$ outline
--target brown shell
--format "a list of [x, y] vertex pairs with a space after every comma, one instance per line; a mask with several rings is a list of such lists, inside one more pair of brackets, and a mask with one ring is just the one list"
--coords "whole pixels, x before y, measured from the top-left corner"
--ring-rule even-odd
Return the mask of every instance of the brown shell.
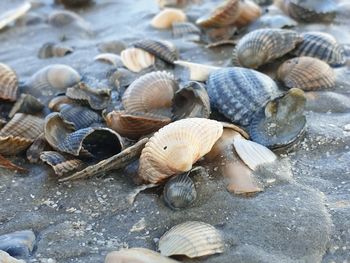
[[202, 118], [187, 118], [171, 123], [164, 127], [154, 134], [142, 152], [140, 159], [139, 176], [144, 182], [157, 183], [163, 181], [173, 175], [191, 170], [193, 164], [210, 151], [215, 142], [220, 138], [223, 130], [222, 124], [216, 121]]
[[61, 153], [53, 151], [45, 151], [40, 154], [40, 159], [52, 167], [56, 175], [61, 176], [72, 171], [80, 169], [84, 166], [84, 162], [71, 156], [61, 154]]
[[162, 256], [158, 253], [154, 251], [148, 249], [142, 248], [131, 248], [129, 249], [125, 249], [118, 251], [111, 252], [106, 256], [105, 263], [119, 263], [123, 262], [128, 263], [179, 263], [179, 261], [166, 257]]
[[62, 57], [67, 55], [73, 52], [74, 50], [72, 47], [61, 44], [57, 44], [50, 42], [49, 43], [45, 43], [39, 50], [38, 55], [38, 57], [42, 59], [54, 57]]
[[189, 221], [175, 226], [168, 231], [160, 238], [159, 243], [159, 249], [162, 255], [166, 256], [179, 255], [185, 255], [190, 258], [205, 256], [224, 252], [224, 243], [222, 235], [216, 228], [209, 224], [203, 222], [193, 221]]
[[10, 67], [2, 63], [0, 63], [0, 99], [8, 100], [12, 101], [16, 101], [18, 85], [18, 82], [16, 74]]
[[335, 74], [332, 68], [326, 63], [318, 59], [309, 57], [299, 57], [288, 60], [282, 64], [278, 70], [277, 76], [279, 80], [283, 82], [286, 87], [291, 88], [299, 88], [306, 91], [331, 88], [335, 86]]
[[154, 55], [150, 54], [150, 53], [138, 48], [127, 48], [121, 52], [121, 58], [122, 62], [126, 68], [133, 72], [139, 72], [149, 67], [155, 63], [155, 59]]
[[186, 15], [182, 10], [173, 8], [165, 8], [160, 12], [152, 19], [151, 24], [154, 28], [161, 29], [166, 29], [171, 28], [173, 23], [176, 22], [183, 22], [187, 20], [187, 16]]
[[17, 7], [13, 9], [7, 10], [1, 10], [2, 14], [0, 14], [0, 30], [6, 26], [19, 18], [23, 16], [28, 12], [31, 7], [31, 3], [29, 2], [24, 2], [24, 3]]
[[9, 117], [12, 118], [16, 113], [20, 113], [35, 114], [40, 112], [43, 110], [44, 106], [37, 98], [29, 94], [21, 94], [20, 98], [13, 106], [9, 114]]
[[257, 4], [250, 0], [246, 0], [244, 1], [240, 1], [240, 10], [239, 15], [233, 25], [237, 27], [243, 27], [248, 25], [258, 19], [261, 15], [261, 8]]
[[[164, 72], [159, 71], [146, 74], [136, 80], [131, 84], [123, 95], [122, 100], [123, 105], [126, 111], [130, 112], [149, 113], [168, 116], [170, 113], [170, 109], [174, 95], [174, 94], [178, 88], [178, 84], [175, 80], [173, 75], [167, 72], [163, 71]], [[169, 112], [168, 114], [165, 112]]]
[[142, 49], [167, 62], [173, 64], [176, 59], [177, 61], [178, 53], [177, 55], [177, 50], [174, 44], [168, 41], [160, 41], [149, 39], [143, 39], [145, 40], [141, 40], [134, 43], [132, 44], [137, 48]]
[[118, 132], [121, 136], [126, 137], [132, 139], [137, 139], [145, 135], [149, 134], [158, 130], [171, 122], [171, 118], [156, 115], [152, 114], [145, 114], [129, 113], [125, 111], [114, 111], [109, 113], [106, 117], [106, 122], [108, 127]]

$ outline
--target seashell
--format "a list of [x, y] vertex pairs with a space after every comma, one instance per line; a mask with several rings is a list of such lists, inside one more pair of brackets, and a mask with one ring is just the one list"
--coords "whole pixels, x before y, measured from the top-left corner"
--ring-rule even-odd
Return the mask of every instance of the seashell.
[[52, 111], [56, 111], [56, 112], [60, 110], [61, 106], [61, 105], [66, 104], [74, 104], [74, 101], [66, 96], [67, 95], [59, 95], [50, 100], [48, 104], [48, 108]]
[[10, 255], [15, 257], [19, 257], [28, 258], [33, 250], [34, 246], [34, 243], [36, 239], [34, 232], [31, 230], [24, 230], [22, 231], [18, 231], [10, 233], [3, 235], [0, 236], [0, 250], [7, 252]]
[[168, 8], [164, 9], [160, 12], [152, 19], [151, 24], [154, 28], [161, 29], [166, 29], [171, 28], [173, 23], [176, 22], [185, 22], [187, 19], [186, 15], [182, 10], [173, 8]]
[[181, 89], [176, 92], [173, 99], [173, 108], [172, 106], [173, 119], [176, 120], [187, 118], [199, 117], [200, 118], [209, 118], [210, 113], [211, 113], [209, 97], [205, 88], [204, 84], [197, 82], [192, 81], [188, 83]]
[[44, 106], [38, 99], [29, 94], [21, 94], [20, 98], [13, 106], [9, 114], [9, 117], [12, 118], [16, 113], [20, 113], [33, 114], [41, 112], [43, 110]]
[[297, 47], [292, 53], [297, 56], [304, 56], [317, 58], [326, 62], [332, 66], [339, 66], [344, 65], [346, 61], [345, 56], [345, 52], [342, 46], [339, 45], [336, 40], [332, 35], [326, 33], [320, 32], [308, 32], [302, 34], [304, 40]]
[[93, 125], [93, 124], [97, 124], [102, 123], [102, 119], [100, 115], [86, 107], [79, 106], [75, 105], [63, 104], [60, 109], [60, 113], [63, 119], [74, 124], [75, 129], [80, 130], [78, 129], [86, 128]]
[[93, 0], [58, 0], [58, 2], [62, 4], [66, 7], [72, 8], [76, 8], [83, 7], [89, 5], [93, 3]]
[[163, 71], [157, 71], [155, 72], [147, 73], [133, 82], [128, 88], [123, 95], [122, 100], [123, 105], [126, 111], [130, 112], [149, 113], [167, 116], [171, 114], [169, 113], [174, 95], [178, 88], [178, 85], [173, 75], [167, 72]]
[[123, 64], [120, 56], [112, 53], [103, 53], [98, 55], [93, 59], [96, 61], [100, 61], [105, 63], [110, 64], [117, 67], [118, 66], [122, 66]]
[[209, 224], [202, 222], [192, 221], [188, 221], [181, 224], [175, 226], [168, 231], [160, 238], [159, 243], [159, 249], [161, 254], [165, 256], [180, 255], [184, 255], [190, 258], [205, 256], [224, 252], [224, 243], [223, 238], [221, 234], [216, 228]]
[[99, 44], [98, 47], [99, 51], [103, 53], [109, 53], [120, 54], [125, 48], [126, 50], [126, 45], [123, 41], [117, 40], [111, 40], [113, 41], [104, 42]]
[[156, 57], [157, 57], [171, 64], [173, 64], [175, 60], [177, 60], [178, 57], [177, 50], [174, 44], [168, 41], [160, 41], [148, 39], [144, 39], [146, 40], [141, 40], [134, 43], [133, 44], [134, 47], [141, 49], [148, 52]]
[[191, 205], [195, 201], [197, 194], [195, 187], [193, 182], [188, 175], [188, 173], [184, 173], [171, 178], [165, 185], [163, 194], [164, 200], [168, 207], [174, 210], [185, 208]]
[[239, 40], [236, 47], [233, 52], [233, 63], [239, 65], [243, 67], [252, 68], [257, 68], [264, 64], [265, 64], [286, 54], [295, 48], [297, 44], [302, 41], [302, 37], [296, 32], [291, 30], [279, 29], [258, 29], [247, 34]]
[[155, 57], [151, 54], [141, 49], [135, 48], [130, 48], [123, 50], [121, 53], [121, 59], [125, 67], [129, 69], [130, 71], [135, 72], [139, 72], [144, 69], [149, 67], [155, 63]]
[[174, 62], [177, 66], [178, 65], [188, 68], [190, 75], [189, 79], [192, 81], [201, 81], [203, 82], [207, 80], [210, 73], [216, 70], [220, 69], [220, 67], [217, 67], [208, 65], [200, 64], [184, 61], [179, 60]]
[[122, 88], [126, 88], [139, 77], [145, 74], [145, 72], [135, 73], [125, 68], [117, 68], [115, 71], [113, 68], [113, 70], [109, 72], [109, 75], [107, 72], [107, 76], [109, 80], [109, 81], [113, 86], [118, 88], [118, 89]]
[[189, 22], [174, 22], [172, 25], [172, 33], [175, 38], [180, 38], [180, 37], [193, 41], [198, 41], [200, 40], [200, 36], [201, 30], [195, 25]]
[[179, 261], [166, 257], [162, 256], [158, 253], [148, 249], [142, 248], [128, 248], [130, 249], [125, 249], [118, 251], [111, 252], [106, 256], [105, 263], [121, 263], [125, 262], [132, 263], [136, 262], [139, 263], [179, 263]]
[[47, 89], [54, 89], [63, 90], [67, 88], [77, 84], [81, 79], [79, 73], [69, 66], [61, 64], [54, 64], [45, 67], [33, 74], [29, 80], [27, 81], [26, 86], [27, 86], [41, 93]]
[[[1, 155], [0, 156], [0, 168], [3, 168], [16, 171], [22, 172], [26, 172], [27, 170], [19, 166], [18, 166], [7, 159]], [[0, 259], [1, 261], [1, 256]]]
[[93, 176], [100, 173], [104, 173], [113, 170], [124, 169], [127, 165], [136, 160], [140, 156], [141, 152], [145, 145], [148, 141], [148, 137], [140, 140], [132, 146], [125, 149], [120, 153], [101, 161], [94, 165], [89, 166], [83, 170], [79, 171], [72, 175], [58, 180], [61, 182], [79, 179]]
[[72, 47], [60, 44], [56, 44], [51, 42], [47, 42], [49, 43], [46, 43], [40, 48], [38, 53], [38, 57], [42, 59], [54, 57], [62, 57], [67, 55], [73, 52], [74, 50]]
[[10, 67], [2, 63], [0, 63], [0, 99], [8, 100], [12, 101], [16, 101], [18, 85], [18, 82], [16, 74]]
[[74, 26], [81, 30], [83, 30], [87, 32], [92, 32], [92, 27], [90, 23], [89, 23], [80, 16], [74, 12], [65, 10], [57, 10], [59, 11], [54, 11], [49, 15], [48, 20], [49, 24], [50, 24], [55, 27], [60, 28], [70, 27]]
[[[0, 30], [14, 21], [23, 16], [28, 12], [31, 7], [31, 6], [30, 2], [24, 2], [19, 6], [13, 9], [11, 9], [7, 11], [0, 14]], [[7, 9], [2, 9], [2, 11], [6, 10]]]
[[299, 88], [306, 91], [324, 89], [331, 88], [335, 86], [335, 74], [332, 68], [326, 63], [318, 59], [309, 57], [299, 57], [288, 60], [281, 65], [278, 70], [277, 74], [277, 78], [288, 88]]
[[194, 163], [207, 153], [208, 153], [216, 141], [222, 135], [222, 124], [216, 121], [212, 120], [197, 118], [189, 118], [173, 122], [156, 132], [146, 145], [142, 152], [140, 159], [139, 172], [139, 177], [144, 181], [152, 183], [157, 183], [162, 181], [173, 175], [189, 171]]
[[252, 31], [263, 28], [273, 28], [282, 29], [291, 28], [297, 26], [297, 22], [288, 16], [281, 14], [267, 14], [262, 16], [257, 20], [249, 26], [249, 31]]
[[38, 163], [40, 159], [40, 154], [44, 151], [49, 149], [50, 147], [45, 138], [45, 137], [44, 133], [41, 133], [34, 141], [30, 147], [28, 149], [26, 153], [26, 156], [30, 163]]
[[78, 159], [53, 151], [45, 151], [40, 154], [40, 159], [45, 163], [46, 163], [52, 167], [56, 175], [61, 176], [72, 171], [81, 169], [84, 165], [84, 162]]
[[111, 98], [111, 90], [107, 88], [99, 89], [95, 89], [90, 87], [86, 84], [83, 82], [79, 82], [78, 84], [73, 87], [67, 89], [66, 92], [66, 96], [71, 99], [80, 101], [84, 102], [88, 102], [89, 105], [92, 109], [97, 110], [101, 110], [106, 108], [110, 102]]
[[117, 132], [122, 136], [131, 139], [137, 139], [143, 136], [157, 131], [164, 126], [170, 123], [171, 119], [167, 117], [162, 116], [153, 114], [145, 114], [131, 113], [124, 111], [113, 111], [107, 114], [106, 119], [107, 126]]
[[274, 81], [268, 76], [254, 70], [236, 67], [220, 69], [211, 73], [207, 83], [207, 89], [212, 107], [217, 108], [219, 112], [228, 118], [233, 122], [242, 125], [248, 125], [251, 121], [254, 115], [258, 112], [271, 100], [279, 96], [278, 88]]
[[243, 27], [248, 25], [258, 19], [261, 15], [261, 8], [257, 4], [250, 0], [246, 0], [244, 1], [240, 1], [239, 4], [240, 5], [239, 10], [239, 14], [233, 25], [237, 27]]
[[208, 15], [201, 17], [197, 19], [196, 24], [202, 27], [223, 27], [231, 25], [236, 21], [240, 13], [240, 1], [238, 0], [226, 0]]
[[9, 263], [27, 263], [23, 260], [18, 260], [15, 258], [10, 256], [7, 252], [0, 250], [0, 262]]

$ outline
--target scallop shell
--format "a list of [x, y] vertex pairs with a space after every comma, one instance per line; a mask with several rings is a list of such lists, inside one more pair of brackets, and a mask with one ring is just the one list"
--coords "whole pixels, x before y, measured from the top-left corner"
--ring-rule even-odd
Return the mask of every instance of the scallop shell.
[[132, 139], [137, 139], [143, 136], [157, 131], [164, 126], [171, 122], [170, 118], [152, 114], [144, 114], [130, 113], [123, 111], [114, 111], [107, 114], [106, 119], [107, 126], [112, 129], [119, 133], [121, 136], [126, 137]]
[[309, 57], [299, 57], [288, 60], [281, 65], [278, 70], [277, 75], [278, 79], [282, 81], [286, 87], [291, 88], [299, 88], [306, 91], [324, 89], [331, 88], [335, 86], [335, 74], [332, 68], [326, 63], [318, 59]]
[[2, 63], [0, 63], [0, 99], [8, 100], [12, 101], [16, 101], [18, 85], [18, 82], [16, 74], [10, 67]]
[[218, 67], [207, 65], [195, 63], [184, 61], [179, 60], [174, 62], [177, 66], [178, 65], [188, 68], [190, 75], [189, 79], [193, 81], [201, 81], [203, 82], [207, 80], [210, 73], [216, 70], [220, 69], [220, 67]]
[[159, 71], [146, 74], [136, 80], [131, 84], [123, 95], [122, 100], [123, 105], [125, 109], [129, 112], [150, 113], [167, 116], [166, 112], [169, 111], [171, 106], [174, 95], [178, 88], [178, 84], [175, 80], [173, 75], [167, 72], [163, 71], [164, 72]]
[[61, 115], [65, 120], [74, 124], [75, 129], [79, 129], [86, 128], [93, 125], [94, 124], [98, 124], [102, 123], [102, 117], [97, 113], [89, 109], [90, 108], [75, 105], [71, 105], [65, 104], [60, 109], [60, 113]]
[[187, 19], [186, 15], [182, 10], [173, 8], [168, 8], [164, 9], [160, 12], [152, 19], [151, 24], [154, 28], [161, 29], [166, 29], [171, 28], [173, 23], [176, 22], [185, 22]]
[[46, 43], [40, 48], [38, 53], [38, 57], [42, 59], [54, 57], [62, 57], [67, 55], [73, 52], [74, 50], [72, 47], [60, 44], [56, 44], [51, 42], [47, 43]]
[[202, 222], [193, 221], [190, 221], [177, 225], [172, 228], [161, 237], [159, 241], [159, 249], [162, 255], [166, 256], [179, 255], [185, 255], [190, 258], [205, 256], [224, 252], [224, 243], [223, 238], [221, 234], [216, 228], [209, 224]]
[[89, 5], [93, 3], [93, 0], [58, 0], [59, 2], [60, 3], [64, 5], [66, 7], [70, 7], [74, 8], [83, 7]]
[[185, 208], [191, 205], [195, 201], [197, 194], [195, 187], [193, 182], [188, 175], [188, 173], [184, 173], [171, 178], [165, 185], [163, 194], [164, 200], [168, 207], [174, 210]]
[[121, 263], [123, 262], [134, 263], [179, 263], [179, 261], [174, 260], [170, 258], [162, 256], [158, 253], [144, 248], [132, 248], [128, 249], [125, 249], [118, 251], [111, 252], [106, 256], [105, 263]]
[[240, 1], [238, 0], [226, 0], [208, 15], [200, 18], [196, 21], [196, 24], [202, 27], [223, 27], [231, 25], [236, 21], [240, 13]]
[[345, 52], [342, 46], [339, 45], [336, 40], [332, 35], [326, 33], [320, 32], [308, 32], [303, 34], [302, 35], [304, 40], [297, 47], [293, 52], [296, 56], [304, 56], [317, 58], [324, 61], [333, 66], [339, 66], [344, 65], [346, 61], [345, 56]]
[[250, 68], [256, 68], [273, 60], [283, 56], [295, 48], [297, 44], [302, 41], [302, 37], [296, 32], [291, 30], [279, 29], [258, 29], [247, 34], [240, 39], [233, 53], [233, 62], [234, 64], [238, 63], [239, 66]]
[[97, 55], [94, 59], [95, 61], [99, 61], [110, 64], [114, 66], [122, 66], [123, 64], [120, 56], [112, 53], [104, 53]]
[[239, 27], [243, 27], [248, 25], [258, 19], [261, 15], [261, 8], [257, 4], [250, 0], [246, 0], [244, 1], [240, 1], [239, 15], [233, 24], [234, 26]]
[[29, 94], [21, 94], [20, 98], [13, 106], [9, 114], [10, 119], [11, 118], [17, 113], [22, 113], [33, 114], [41, 112], [43, 110], [44, 106], [40, 101], [31, 95]]
[[175, 60], [177, 60], [178, 55], [177, 52], [175, 45], [168, 41], [160, 41], [148, 39], [144, 39], [146, 40], [141, 40], [134, 43], [133, 44], [134, 47], [144, 50], [157, 57], [171, 64], [173, 64]]
[[52, 167], [56, 175], [61, 176], [72, 171], [81, 169], [84, 165], [84, 162], [80, 160], [73, 157], [65, 156], [60, 153], [53, 151], [45, 151], [40, 154], [40, 159], [45, 163], [46, 163]]
[[33, 231], [31, 230], [21, 230], [23, 231], [18, 231], [10, 233], [3, 235], [0, 236], [0, 250], [4, 251], [8, 253], [12, 256], [14, 256], [22, 258], [28, 258], [33, 250], [36, 237]]
[[210, 113], [211, 113], [209, 97], [205, 88], [204, 84], [197, 82], [191, 82], [188, 83], [181, 89], [176, 92], [173, 101], [173, 109], [172, 107], [173, 119], [176, 120], [186, 118], [198, 117], [203, 118], [209, 118]]
[[143, 150], [140, 158], [139, 177], [146, 182], [157, 183], [162, 181], [173, 175], [189, 171], [194, 163], [207, 153], [208, 153], [216, 141], [222, 135], [222, 124], [216, 121], [212, 120], [197, 118], [188, 118], [171, 123], [158, 131], [149, 141]]
[[[24, 3], [17, 7], [13, 9], [11, 9], [1, 14], [0, 15], [0, 30], [14, 21], [23, 16], [28, 12], [31, 7], [31, 6], [30, 2], [24, 2]], [[3, 9], [2, 12], [4, 11]]]
[[34, 141], [30, 147], [28, 149], [26, 153], [26, 156], [30, 163], [38, 163], [40, 159], [40, 155], [43, 151], [51, 149], [45, 138], [45, 137], [44, 133], [41, 133]]
[[232, 68], [226, 68], [215, 71], [210, 74], [207, 84], [207, 89], [212, 107], [217, 108], [219, 112], [228, 118], [233, 122], [242, 125], [248, 125], [251, 121], [254, 115], [262, 109], [270, 100], [279, 96], [278, 88], [274, 81], [268, 76], [254, 70], [236, 67]]
[[121, 53], [121, 59], [125, 67], [132, 71], [133, 72], [139, 72], [144, 69], [149, 67], [155, 63], [155, 57], [151, 54], [141, 49], [135, 48], [130, 48], [123, 50]]

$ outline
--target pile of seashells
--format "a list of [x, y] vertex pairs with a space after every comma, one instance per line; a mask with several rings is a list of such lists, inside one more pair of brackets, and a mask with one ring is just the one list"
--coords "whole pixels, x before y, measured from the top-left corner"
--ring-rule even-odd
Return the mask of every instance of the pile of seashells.
[[[196, 198], [196, 189], [191, 177], [195, 172], [207, 173], [205, 168], [193, 165], [201, 161], [218, 165], [227, 182], [227, 190], [236, 194], [253, 194], [264, 190], [254, 175], [259, 166], [276, 161], [277, 157], [271, 150], [289, 146], [303, 136], [306, 128], [306, 119], [304, 115], [305, 93], [312, 90], [329, 89], [335, 86], [335, 75], [332, 67], [345, 65], [344, 50], [331, 35], [321, 32], [300, 33], [286, 28], [295, 25], [299, 22], [330, 22], [336, 15], [336, 3], [331, 0], [279, 0], [274, 4], [286, 13], [263, 15], [262, 8], [250, 0], [225, 0], [208, 14], [193, 21], [179, 7], [199, 1], [158, 0], [161, 11], [150, 21], [150, 25], [157, 30], [172, 30], [173, 37], [204, 43], [212, 34], [221, 35], [218, 41], [210, 40], [207, 47], [234, 44], [230, 67], [217, 67], [180, 60], [176, 46], [169, 41], [154, 39], [136, 41], [127, 47], [122, 47], [116, 43], [105, 43], [99, 47], [103, 52], [94, 59], [109, 64], [118, 69], [109, 75], [112, 84], [121, 92], [126, 88], [121, 98], [122, 109], [113, 108], [115, 98], [111, 88], [96, 88], [70, 66], [57, 64], [48, 66], [33, 74], [28, 80], [20, 82], [15, 70], [4, 64], [0, 63], [0, 98], [12, 107], [1, 120], [0, 141], [1, 165], [14, 170], [24, 170], [3, 157], [26, 153], [27, 159], [32, 163], [44, 162], [52, 167], [60, 182], [85, 178], [113, 170], [122, 169], [139, 159], [136, 183], [151, 187], [164, 184], [164, 201], [172, 209], [182, 209], [190, 206]], [[159, 253], [141, 248], [135, 248], [110, 253], [104, 262], [177, 262], [167, 256], [182, 255], [192, 258], [224, 252], [223, 236], [213, 226], [200, 222], [186, 222], [170, 229], [159, 241]], [[48, 23], [55, 27], [75, 26], [87, 31], [91, 30], [89, 23], [72, 11], [57, 11], [49, 16]], [[38, 50], [38, 59], [69, 55], [75, 49], [58, 43], [47, 43]], [[26, 3], [15, 10], [11, 10], [0, 17], [0, 29], [22, 16], [30, 9], [30, 4]], [[277, 63], [274, 79], [258, 70], [262, 65]], [[187, 68], [189, 73], [185, 81], [165, 69]], [[67, 7], [93, 4], [90, 0], [60, 1]], [[267, 24], [269, 28], [259, 28], [259, 23]], [[238, 37], [232, 33], [232, 29], [239, 31]], [[259, 29], [249, 30], [253, 24]]]

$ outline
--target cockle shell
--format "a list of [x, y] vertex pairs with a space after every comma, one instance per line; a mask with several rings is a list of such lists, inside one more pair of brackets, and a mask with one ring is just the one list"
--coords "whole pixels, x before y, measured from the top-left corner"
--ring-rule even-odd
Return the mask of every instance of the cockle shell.
[[181, 10], [179, 9], [171, 8], [167, 8], [165, 9], [164, 9], [160, 12], [152, 19], [151, 24], [154, 28], [160, 29], [164, 29], [171, 28], [173, 23], [176, 22], [183, 22], [187, 20], [186, 14]]
[[16, 101], [17, 96], [18, 82], [16, 74], [10, 67], [5, 64], [1, 63], [0, 64], [0, 99], [8, 100], [12, 101]]
[[335, 74], [332, 68], [326, 63], [318, 59], [309, 57], [299, 57], [288, 60], [281, 65], [278, 70], [277, 75], [278, 79], [282, 81], [285, 86], [289, 88], [299, 88], [306, 91], [324, 89], [331, 88], [335, 86]]
[[94, 57], [95, 62], [96, 61], [99, 61], [110, 64], [114, 66], [122, 66], [123, 64], [120, 56], [113, 53], [103, 53]]
[[10, 254], [11, 256], [23, 258], [28, 258], [33, 250], [36, 237], [33, 231], [31, 230], [21, 230], [23, 231], [18, 231], [10, 233], [3, 235], [0, 236], [0, 251], [4, 251]]
[[44, 106], [38, 99], [33, 96], [29, 94], [21, 94], [20, 98], [13, 106], [8, 116], [11, 118], [17, 113], [22, 113], [33, 114], [41, 112], [43, 110]]
[[199, 118], [189, 118], [173, 122], [162, 128], [156, 133], [153, 136], [146, 145], [142, 152], [140, 159], [139, 176], [144, 182], [157, 183], [163, 181], [173, 175], [189, 171], [194, 163], [207, 153], [222, 134], [222, 124], [217, 121]]
[[302, 37], [296, 32], [291, 30], [279, 29], [258, 29], [247, 34], [239, 40], [233, 52], [233, 61], [234, 65], [255, 69], [262, 65], [267, 63], [277, 58], [281, 57], [295, 48], [297, 44], [302, 41]]
[[84, 166], [84, 162], [71, 156], [66, 155], [66, 156], [58, 152], [52, 151], [45, 151], [40, 154], [40, 159], [52, 167], [56, 175], [61, 176], [69, 172], [80, 169]]
[[162, 255], [166, 256], [179, 255], [184, 255], [190, 258], [205, 256], [224, 252], [224, 242], [221, 234], [216, 228], [209, 224], [201, 222], [193, 221], [188, 221], [173, 227], [160, 238], [159, 243], [159, 249]]
[[139, 72], [144, 69], [147, 68], [155, 63], [155, 56], [141, 49], [135, 48], [129, 48], [124, 50], [121, 53], [121, 59], [125, 67], [134, 72]]
[[67, 55], [73, 52], [74, 50], [72, 47], [61, 44], [57, 44], [50, 42], [49, 43], [45, 43], [39, 50], [38, 55], [38, 57], [42, 59], [54, 57], [62, 57]]
[[189, 79], [193, 81], [201, 81], [203, 82], [207, 80], [210, 73], [218, 69], [220, 69], [220, 67], [218, 67], [207, 65], [196, 63], [189, 62], [180, 60], [174, 62], [176, 63], [174, 64], [179, 65], [188, 68], [190, 75]]
[[154, 251], [148, 250], [150, 249], [140, 248], [131, 248], [129, 249], [125, 249], [118, 251], [111, 252], [106, 256], [105, 263], [179, 263], [179, 262], [173, 259], [166, 257], [165, 257]]
[[179, 87], [172, 74], [164, 71], [157, 71], [155, 72], [147, 73], [133, 82], [128, 88], [123, 95], [122, 100], [123, 105], [126, 111], [130, 112], [149, 113], [163, 115], [167, 116], [166, 112], [171, 110], [170, 109], [175, 92], [177, 91]]
[[239, 6], [240, 4], [239, 10], [239, 14], [233, 25], [237, 27], [243, 27], [248, 25], [259, 18], [260, 17], [262, 12], [260, 7], [254, 2], [250, 0], [246, 0], [242, 1], [239, 1]]
[[[0, 15], [0, 30], [4, 28], [6, 26], [14, 21], [27, 13], [31, 7], [31, 6], [30, 2], [24, 2], [24, 3], [17, 7], [13, 9], [8, 10]], [[6, 10], [2, 10], [2, 12], [4, 11]]]
[[322, 32], [308, 32], [302, 34], [304, 41], [298, 45], [296, 49], [291, 52], [297, 56], [304, 56], [317, 58], [324, 61], [332, 66], [339, 66], [344, 65], [346, 60], [345, 57], [345, 52], [342, 46], [339, 45], [336, 40], [332, 35]]
[[133, 46], [137, 48], [142, 49], [159, 58], [169, 63], [173, 64], [176, 59], [177, 61], [178, 53], [177, 55], [177, 50], [174, 44], [168, 41], [164, 41], [164, 40], [160, 41], [149, 39], [144, 39], [146, 40], [141, 40], [133, 43]]

